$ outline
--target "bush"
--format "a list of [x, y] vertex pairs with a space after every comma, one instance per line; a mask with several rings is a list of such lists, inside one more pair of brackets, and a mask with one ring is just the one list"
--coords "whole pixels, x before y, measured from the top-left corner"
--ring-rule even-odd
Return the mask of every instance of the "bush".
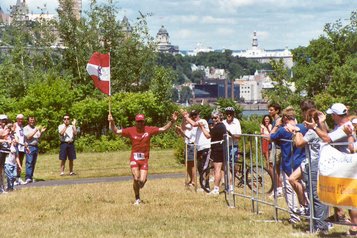
[[112, 139], [110, 137], [106, 136], [102, 136], [98, 139], [93, 135], [85, 135], [87, 136], [83, 136], [76, 140], [76, 148], [77, 152], [106, 152], [110, 151], [127, 150], [130, 148], [129, 143], [127, 139], [119, 137], [116, 137]]
[[184, 139], [182, 137], [178, 137], [175, 141], [173, 148], [174, 148], [174, 156], [177, 162], [181, 164], [184, 164], [185, 162], [185, 153], [184, 155], [185, 150], [185, 146]]

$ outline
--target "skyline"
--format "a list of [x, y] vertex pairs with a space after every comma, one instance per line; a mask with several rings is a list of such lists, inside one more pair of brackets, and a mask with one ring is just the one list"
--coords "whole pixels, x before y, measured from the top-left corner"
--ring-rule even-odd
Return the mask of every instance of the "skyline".
[[[150, 33], [154, 38], [163, 24], [170, 36], [171, 44], [179, 46], [180, 50], [193, 50], [200, 42], [203, 46], [218, 49], [244, 50], [251, 48], [253, 32], [257, 32], [259, 47], [267, 50], [287, 48], [291, 49], [301, 46], [307, 46], [310, 40], [318, 38], [323, 33], [323, 29], [326, 23], [333, 23], [340, 19], [343, 24], [348, 24], [352, 10], [357, 11], [357, 2], [353, 0], [317, 0], [313, 1], [307, 0], [170, 0], [166, 1], [152, 0], [126, 0], [118, 1], [112, 0], [119, 8], [118, 21], [126, 15], [132, 25], [140, 14], [153, 13], [147, 20]], [[46, 3], [49, 14], [55, 14], [58, 4], [58, 0], [27, 0], [30, 12], [39, 13], [37, 6], [42, 7]], [[16, 0], [2, 0], [0, 5], [4, 11], [8, 12], [10, 5], [16, 4]], [[83, 0], [83, 13], [89, 8], [89, 0]], [[101, 3], [107, 1], [97, 0]]]

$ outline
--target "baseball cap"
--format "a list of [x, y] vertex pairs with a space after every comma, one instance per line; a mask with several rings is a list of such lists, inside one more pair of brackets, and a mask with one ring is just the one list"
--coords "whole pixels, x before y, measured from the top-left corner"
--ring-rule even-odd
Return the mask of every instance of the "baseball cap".
[[22, 114], [18, 114], [16, 117], [16, 119], [23, 119], [24, 117], [24, 115]]
[[0, 120], [7, 120], [8, 119], [7, 115], [3, 114], [0, 115]]
[[332, 105], [326, 112], [328, 114], [332, 114], [343, 115], [347, 113], [347, 108], [344, 104], [340, 103], [336, 103]]
[[135, 121], [144, 121], [145, 119], [144, 115], [142, 114], [137, 114], [135, 117]]

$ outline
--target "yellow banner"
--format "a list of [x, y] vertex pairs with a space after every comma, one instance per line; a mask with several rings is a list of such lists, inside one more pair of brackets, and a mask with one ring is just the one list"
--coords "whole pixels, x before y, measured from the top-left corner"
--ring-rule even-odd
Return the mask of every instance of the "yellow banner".
[[357, 209], [357, 154], [342, 153], [330, 145], [326, 144], [322, 144], [320, 148], [319, 170], [318, 193], [321, 202], [332, 206], [348, 208], [349, 209]]
[[343, 207], [350, 209], [353, 208], [357, 208], [357, 180], [353, 179], [343, 178], [338, 178], [319, 175], [318, 191], [318, 195], [320, 200], [324, 203], [332, 206]]

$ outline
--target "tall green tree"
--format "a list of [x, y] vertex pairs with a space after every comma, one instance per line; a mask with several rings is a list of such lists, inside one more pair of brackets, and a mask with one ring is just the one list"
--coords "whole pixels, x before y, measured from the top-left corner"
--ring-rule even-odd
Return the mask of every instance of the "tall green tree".
[[357, 56], [357, 11], [352, 12], [348, 24], [343, 25], [341, 20], [331, 23], [325, 25], [324, 30], [324, 34], [317, 39], [311, 41], [307, 47], [299, 47], [293, 51], [295, 65], [293, 68], [294, 76], [293, 80], [295, 83], [298, 92], [304, 92], [308, 97], [313, 98], [317, 97], [321, 99], [320, 95], [335, 99], [331, 101], [337, 101], [345, 103], [349, 105], [353, 108], [357, 107], [355, 101], [357, 97], [357, 91], [354, 89], [357, 87], [356, 74], [356, 69], [355, 65]]

